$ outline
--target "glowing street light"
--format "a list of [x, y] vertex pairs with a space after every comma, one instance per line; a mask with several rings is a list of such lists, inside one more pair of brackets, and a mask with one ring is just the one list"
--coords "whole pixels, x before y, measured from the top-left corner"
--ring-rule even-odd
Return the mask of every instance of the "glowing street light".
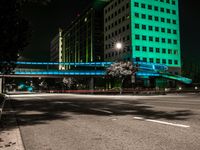
[[122, 45], [123, 46], [121, 42], [117, 42], [115, 45], [116, 49], [122, 49]]

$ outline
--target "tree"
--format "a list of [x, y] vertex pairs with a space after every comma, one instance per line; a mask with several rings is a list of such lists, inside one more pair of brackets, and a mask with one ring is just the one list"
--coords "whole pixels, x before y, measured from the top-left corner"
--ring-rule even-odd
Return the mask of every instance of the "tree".
[[73, 78], [69, 77], [70, 78], [63, 78], [63, 84], [69, 88], [75, 83], [75, 80]]
[[3, 74], [7, 74], [12, 72], [15, 67], [15, 62], [16, 62], [19, 55], [19, 52], [23, 51], [24, 49], [28, 44], [29, 39], [31, 34], [29, 23], [22, 15], [22, 6], [23, 6], [28, 3], [32, 2], [36, 2], [44, 4], [45, 4], [50, 1], [48, 0], [42, 0], [42, 2], [38, 0], [0, 0], [0, 51], [0, 73]]
[[126, 77], [133, 75], [135, 75], [135, 73], [137, 70], [138, 69], [134, 66], [133, 65], [131, 62], [117, 62], [112, 64], [111, 65], [111, 66], [107, 68], [107, 75], [111, 76], [111, 77], [120, 79], [121, 80], [120, 89], [120, 94], [122, 94], [122, 92], [123, 88], [122, 90], [123, 83]]

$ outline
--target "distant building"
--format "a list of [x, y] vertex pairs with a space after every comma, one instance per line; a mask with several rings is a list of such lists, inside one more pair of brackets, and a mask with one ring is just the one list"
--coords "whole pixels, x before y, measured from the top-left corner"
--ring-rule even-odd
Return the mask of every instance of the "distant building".
[[[167, 65], [169, 68], [169, 72], [176, 74], [181, 74], [181, 62], [180, 55], [181, 57], [180, 42], [179, 21], [179, 17], [178, 0], [125, 0], [112, 0], [104, 9], [104, 50], [105, 48], [104, 57], [106, 61], [122, 60], [141, 61], [151, 63], [155, 63]], [[122, 42], [122, 48], [117, 50], [115, 46], [117, 42]]]
[[[77, 16], [77, 17], [70, 25], [63, 29], [63, 33], [62, 38], [63, 36], [62, 54], [61, 61], [64, 62], [94, 62], [103, 61], [104, 53], [104, 34], [103, 30], [104, 28], [103, 19], [104, 21], [103, 14], [103, 9], [107, 1], [103, 0], [95, 0], [84, 12]], [[66, 68], [64, 69], [70, 69], [70, 67]]]
[[[55, 36], [51, 42], [50, 47], [50, 61], [53, 62], [62, 62], [62, 45], [63, 47], [62, 42], [62, 38], [63, 40], [62, 35], [62, 29], [59, 29], [59, 33]], [[59, 66], [59, 69], [61, 69], [61, 66]]]

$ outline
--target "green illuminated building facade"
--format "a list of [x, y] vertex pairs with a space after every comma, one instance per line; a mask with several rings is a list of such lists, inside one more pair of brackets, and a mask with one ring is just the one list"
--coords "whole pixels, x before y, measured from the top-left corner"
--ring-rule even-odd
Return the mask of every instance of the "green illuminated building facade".
[[[153, 63], [164, 64], [168, 66], [171, 73], [176, 74], [181, 74], [181, 57], [180, 42], [179, 21], [179, 17], [178, 0], [112, 0], [104, 9], [104, 33], [105, 31], [104, 40], [104, 48], [105, 52], [104, 56], [105, 60], [110, 61], [114, 61], [119, 59], [126, 60], [140, 61]], [[115, 45], [116, 42], [123, 42], [123, 48], [120, 50], [116, 50]]]

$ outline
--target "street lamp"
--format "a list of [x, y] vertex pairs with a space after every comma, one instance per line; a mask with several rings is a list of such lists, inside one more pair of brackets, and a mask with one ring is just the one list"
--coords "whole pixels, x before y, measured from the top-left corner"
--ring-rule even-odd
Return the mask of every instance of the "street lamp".
[[117, 42], [115, 45], [115, 48], [119, 50], [120, 49], [122, 49], [123, 45], [121, 42]]

